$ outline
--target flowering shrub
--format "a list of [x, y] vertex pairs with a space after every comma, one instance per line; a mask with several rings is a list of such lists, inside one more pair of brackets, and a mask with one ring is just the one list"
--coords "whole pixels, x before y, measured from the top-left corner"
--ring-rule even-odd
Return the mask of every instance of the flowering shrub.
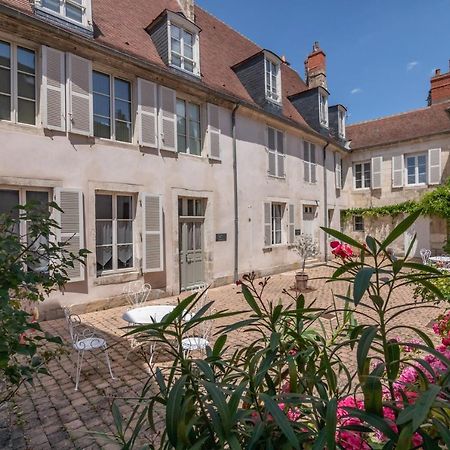
[[[419, 301], [398, 305], [391, 302], [397, 290], [406, 284], [427, 287], [443, 274], [437, 269], [392, 256], [388, 246], [405, 232], [418, 216], [419, 212], [403, 220], [381, 243], [368, 235], [364, 245], [335, 230], [323, 229], [337, 240], [332, 243], [332, 250], [338, 258], [332, 266], [334, 272], [326, 281], [349, 285], [346, 294], [336, 294], [336, 301], [344, 302], [332, 308], [317, 308], [314, 301], [308, 303], [302, 295], [295, 297], [284, 291], [284, 299], [267, 299], [265, 293], [268, 279], [258, 282], [253, 275], [245, 276], [240, 285], [244, 311], [232, 312], [225, 310], [208, 316], [211, 301], [185, 322], [186, 312], [194, 311], [202, 295], [187, 297], [160, 323], [133, 328], [128, 334], [139, 333], [141, 339], [163, 343], [172, 362], [168, 369], [156, 369], [148, 381], [134, 409], [133, 416], [138, 422], [124, 421], [116, 403], [113, 410], [117, 431], [113, 438], [124, 448], [131, 449], [137, 445], [140, 430], [147, 427], [159, 438], [155, 441], [138, 443], [153, 449], [195, 448], [200, 449], [353, 449], [387, 449], [408, 450], [421, 447], [431, 450], [450, 447], [450, 356], [444, 344], [435, 349], [431, 340], [424, 332], [401, 320], [402, 315], [416, 308], [433, 308], [435, 304]], [[227, 324], [217, 330], [214, 343], [204, 358], [186, 355], [182, 347], [183, 336], [202, 321], [228, 317]], [[226, 348], [229, 333], [245, 337], [238, 348]], [[323, 322], [322, 315], [331, 312], [336, 315], [331, 327]], [[415, 333], [415, 338], [403, 343], [398, 335]], [[161, 431], [156, 424], [162, 411], [165, 419]]]

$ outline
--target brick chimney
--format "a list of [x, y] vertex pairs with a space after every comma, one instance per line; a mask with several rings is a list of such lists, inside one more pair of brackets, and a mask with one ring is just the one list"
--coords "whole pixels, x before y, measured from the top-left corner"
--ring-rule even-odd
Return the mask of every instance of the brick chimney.
[[305, 63], [306, 82], [309, 88], [315, 88], [313, 87], [321, 86], [327, 89], [326, 66], [326, 55], [320, 47], [318, 42], [316, 41], [313, 46], [312, 52], [309, 55]]
[[195, 22], [194, 4], [194, 0], [177, 0], [180, 5], [184, 14], [189, 21]]
[[429, 105], [445, 101], [450, 100], [450, 60], [449, 63], [449, 72], [442, 74], [440, 69], [436, 69], [434, 76], [431, 79], [431, 87], [428, 100]]

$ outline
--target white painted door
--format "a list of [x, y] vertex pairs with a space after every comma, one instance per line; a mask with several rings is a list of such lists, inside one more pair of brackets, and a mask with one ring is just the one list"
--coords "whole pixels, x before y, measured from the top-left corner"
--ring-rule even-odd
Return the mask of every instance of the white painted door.
[[316, 206], [310, 205], [304, 205], [302, 213], [302, 233], [309, 235], [315, 238], [316, 231], [315, 227], [316, 223]]
[[405, 254], [408, 249], [411, 242], [416, 235], [416, 239], [410, 254], [410, 257], [420, 257], [420, 250], [424, 248], [426, 249], [430, 249], [430, 222], [429, 218], [423, 217], [419, 217], [413, 225], [408, 229], [404, 235], [404, 248]]

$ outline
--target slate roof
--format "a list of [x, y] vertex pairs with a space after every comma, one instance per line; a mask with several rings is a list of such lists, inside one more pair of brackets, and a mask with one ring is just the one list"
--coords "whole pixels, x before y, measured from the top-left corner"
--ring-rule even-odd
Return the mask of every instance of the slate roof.
[[347, 133], [347, 137], [351, 142], [351, 149], [355, 150], [384, 145], [442, 133], [450, 132], [450, 100], [423, 108], [407, 112], [355, 124], [348, 125], [346, 129]]
[[[92, 0], [95, 41], [114, 49], [121, 51], [165, 68], [165, 66], [145, 28], [150, 24], [166, 9], [176, 12], [181, 12], [179, 4], [176, 0], [109, 0]], [[202, 81], [206, 86], [241, 99], [248, 103], [256, 105], [231, 67], [263, 49], [200, 7], [195, 6], [196, 24], [201, 28], [200, 37], [200, 62]], [[308, 89], [307, 85], [295, 71], [286, 64], [282, 64], [283, 113], [284, 117], [310, 129], [304, 119], [286, 97]], [[32, 0], [0, 0], [0, 3], [18, 10], [33, 17]]]

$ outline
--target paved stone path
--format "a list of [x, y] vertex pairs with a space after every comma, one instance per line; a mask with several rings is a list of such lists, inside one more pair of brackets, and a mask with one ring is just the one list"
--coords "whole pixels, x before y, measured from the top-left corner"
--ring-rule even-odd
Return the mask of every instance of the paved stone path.
[[[105, 335], [111, 348], [110, 352], [115, 380], [110, 380], [104, 359], [96, 360], [89, 357], [83, 368], [79, 392], [74, 391], [72, 356], [63, 356], [49, 365], [52, 376], [41, 376], [32, 387], [22, 388], [8, 414], [0, 410], [0, 433], [4, 433], [5, 421], [9, 423], [9, 439], [0, 439], [0, 448], [40, 450], [47, 449], [116, 449], [116, 445], [93, 433], [96, 432], [111, 432], [113, 428], [113, 419], [110, 408], [113, 398], [137, 398], [147, 377], [145, 365], [142, 360], [133, 354], [126, 359], [130, 344], [123, 338], [125, 322], [121, 318], [126, 306], [82, 315], [82, 320], [90, 323]], [[323, 265], [307, 270], [311, 277], [316, 279], [310, 281], [311, 290], [305, 295], [308, 302], [317, 299], [317, 307], [332, 306], [332, 288], [335, 293], [344, 293], [346, 289], [342, 283], [326, 283], [321, 277], [329, 276], [331, 270]], [[243, 310], [245, 306], [238, 287], [233, 285], [210, 289], [209, 298], [215, 301], [216, 309]], [[294, 271], [273, 276], [270, 280], [265, 293], [265, 298], [275, 300], [281, 298], [283, 289], [289, 289], [294, 280]], [[424, 307], [421, 314], [415, 311], [406, 314], [402, 319], [403, 323], [416, 326], [430, 333], [429, 322], [440, 313]], [[44, 328], [68, 341], [69, 338], [65, 321], [61, 319], [43, 323]], [[398, 290], [394, 300], [395, 304], [405, 304], [413, 301], [411, 288], [405, 287]], [[229, 339], [229, 344], [238, 346], [251, 340], [251, 336], [234, 333]], [[155, 304], [176, 304], [176, 296], [149, 302]], [[351, 364], [352, 356], [349, 352], [343, 359]], [[164, 355], [158, 355], [158, 362], [163, 363]], [[125, 415], [132, 407], [124, 405]], [[215, 326], [226, 323], [225, 319]], [[333, 318], [328, 325], [333, 326]]]

